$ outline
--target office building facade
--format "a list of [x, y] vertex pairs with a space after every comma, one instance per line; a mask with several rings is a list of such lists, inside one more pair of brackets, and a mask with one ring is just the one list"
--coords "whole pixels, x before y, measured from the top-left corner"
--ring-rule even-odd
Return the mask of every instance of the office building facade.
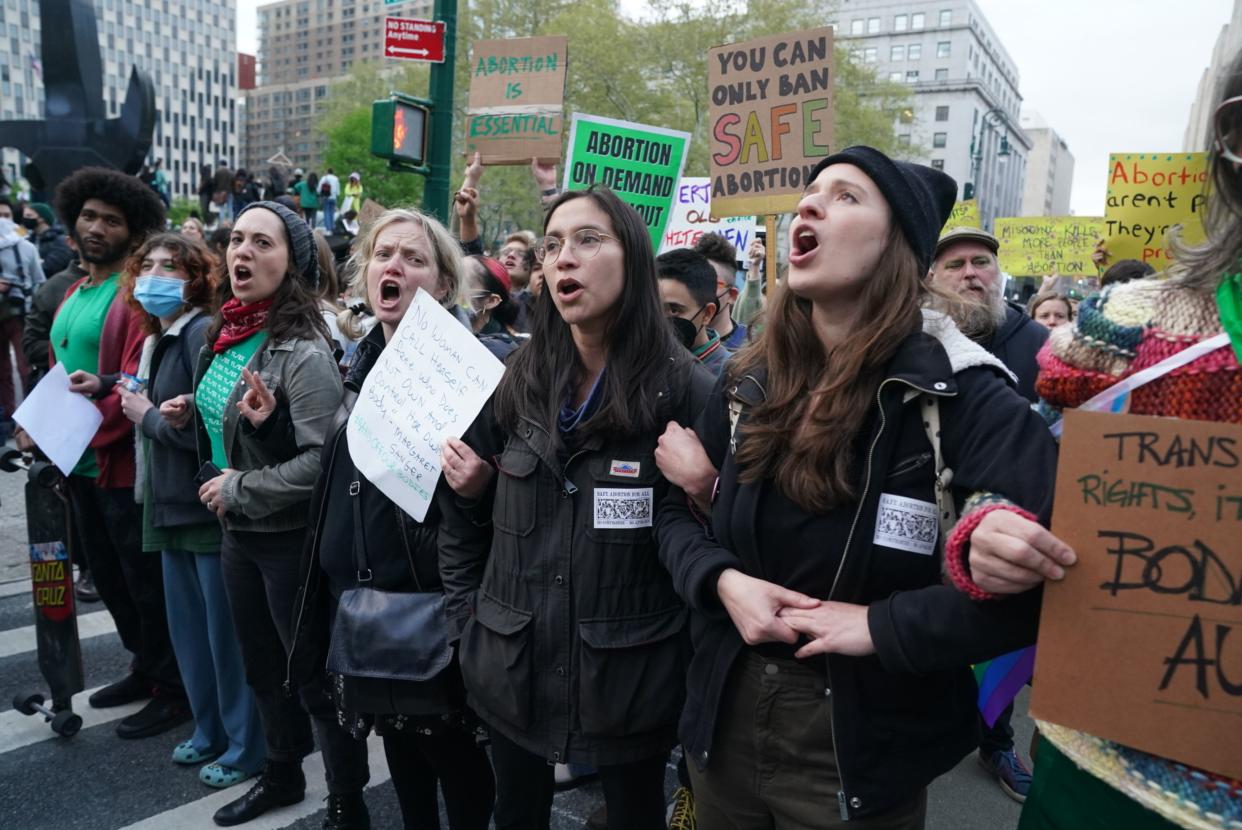
[[1074, 166], [1074, 158], [1063, 138], [1053, 130], [1037, 112], [1025, 111], [1021, 114], [1020, 125], [1033, 144], [1028, 159], [1020, 216], [1060, 216], [1069, 215]]
[[837, 47], [850, 50], [854, 57], [888, 80], [910, 86], [913, 105], [899, 116], [896, 132], [905, 157], [942, 169], [958, 182], [960, 199], [977, 198], [983, 225], [989, 229], [995, 218], [1020, 214], [1026, 170], [1032, 143], [1018, 124], [1021, 105], [1018, 69], [973, 0], [842, 0], [835, 23]]

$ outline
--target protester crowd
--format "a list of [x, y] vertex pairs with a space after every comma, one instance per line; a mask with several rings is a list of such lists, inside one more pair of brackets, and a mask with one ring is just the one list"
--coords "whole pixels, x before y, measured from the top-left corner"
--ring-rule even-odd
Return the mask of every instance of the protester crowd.
[[[1237, 423], [1242, 345], [1242, 141], [1242, 60], [1220, 96], [1205, 244], [1180, 248], [1176, 266], [1160, 276], [1136, 261], [1112, 263], [1089, 299], [1043, 289], [1024, 307], [1006, 298], [996, 238], [979, 227], [945, 228], [959, 188], [945, 173], [856, 145], [825, 157], [813, 170], [790, 227], [784, 277], [763, 294], [764, 245], [740, 252], [718, 234], [657, 256], [641, 216], [606, 188], [558, 193], [555, 166], [531, 162], [544, 227], [483, 241], [477, 222], [485, 169], [476, 156], [452, 202], [458, 233], [416, 209], [393, 208], [359, 226], [362, 179], [273, 167], [263, 182], [224, 163], [201, 172], [199, 215], [170, 231], [158, 159], [138, 177], [87, 167], [60, 184], [51, 205], [0, 200], [0, 402], [8, 419], [19, 397], [9, 359], [32, 384], [58, 362], [103, 420], [67, 481], [81, 599], [102, 599], [132, 660], [129, 673], [89, 697], [93, 708], [148, 701], [116, 727], [121, 739], [150, 738], [192, 720], [194, 733], [170, 752], [214, 789], [255, 782], [214, 814], [218, 826], [240, 825], [306, 797], [302, 760], [318, 745], [329, 790], [325, 828], [369, 828], [367, 735], [379, 734], [406, 827], [439, 827], [440, 795], [452, 829], [548, 827], [556, 787], [597, 776], [605, 802], [591, 822], [609, 828], [923, 828], [929, 784], [971, 753], [1024, 808], [1020, 828], [1188, 828], [1190, 813], [1242, 821], [1238, 784], [1051, 724], [1041, 724], [1034, 778], [1013, 744], [1012, 704], [991, 726], [981, 721], [971, 666], [1036, 642], [1042, 583], [1063, 578], [1076, 554], [1048, 530], [1058, 447], [1044, 420], [1222, 330], [1232, 343], [1156, 380], [1133, 398], [1130, 412]], [[347, 425], [361, 390], [421, 290], [506, 364], [501, 382], [464, 435], [444, 437], [432, 508], [417, 521], [355, 467]], [[1138, 787], [1105, 754], [1162, 776], [1179, 799]], [[680, 786], [669, 800], [664, 769], [676, 749]], [[352, 238], [346, 262], [332, 254], [332, 235]]]

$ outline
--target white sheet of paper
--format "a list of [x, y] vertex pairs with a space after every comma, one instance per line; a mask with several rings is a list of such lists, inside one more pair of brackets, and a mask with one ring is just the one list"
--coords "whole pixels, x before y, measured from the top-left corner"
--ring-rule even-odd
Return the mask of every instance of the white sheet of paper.
[[469, 427], [499, 382], [505, 368], [475, 336], [426, 292], [419, 289], [392, 338], [364, 382], [346, 428], [351, 456], [358, 471], [418, 522], [425, 518], [441, 471], [440, 446], [445, 437], [459, 436]]
[[80, 394], [69, 391], [68, 375], [63, 364], [57, 363], [49, 370], [14, 413], [14, 419], [63, 474], [69, 475], [78, 463], [102, 422], [103, 416], [91, 400]]

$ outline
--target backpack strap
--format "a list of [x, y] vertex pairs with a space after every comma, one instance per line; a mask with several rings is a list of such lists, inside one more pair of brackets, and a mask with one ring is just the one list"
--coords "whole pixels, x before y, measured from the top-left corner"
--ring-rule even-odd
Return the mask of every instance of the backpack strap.
[[938, 515], [940, 527], [940, 543], [942, 548], [957, 520], [957, 512], [951, 489], [953, 471], [946, 466], [942, 452], [939, 401], [938, 395], [920, 394], [921, 415], [926, 435], [932, 447], [935, 466], [935, 485]]

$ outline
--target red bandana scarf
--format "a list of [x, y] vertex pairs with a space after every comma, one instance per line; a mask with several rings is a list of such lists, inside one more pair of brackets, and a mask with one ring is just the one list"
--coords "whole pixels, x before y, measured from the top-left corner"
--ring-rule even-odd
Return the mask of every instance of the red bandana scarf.
[[220, 354], [248, 338], [265, 326], [274, 297], [250, 304], [243, 304], [234, 297], [229, 299], [220, 309], [224, 322], [219, 335], [213, 346], [214, 353]]

